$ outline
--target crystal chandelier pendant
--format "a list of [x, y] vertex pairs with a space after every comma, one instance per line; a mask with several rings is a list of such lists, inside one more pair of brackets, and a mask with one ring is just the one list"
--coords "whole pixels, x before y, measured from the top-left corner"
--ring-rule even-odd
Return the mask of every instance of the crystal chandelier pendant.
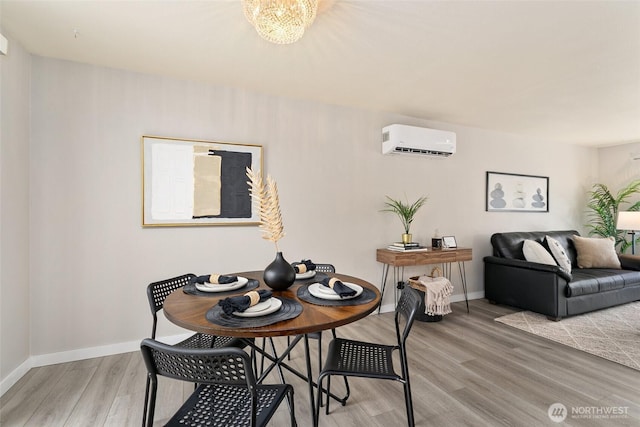
[[300, 39], [304, 34], [305, 30], [311, 25], [315, 18], [318, 4], [317, 0], [243, 0], [243, 10], [248, 21], [253, 25], [260, 36], [270, 42], [278, 44], [288, 44], [293, 43]]

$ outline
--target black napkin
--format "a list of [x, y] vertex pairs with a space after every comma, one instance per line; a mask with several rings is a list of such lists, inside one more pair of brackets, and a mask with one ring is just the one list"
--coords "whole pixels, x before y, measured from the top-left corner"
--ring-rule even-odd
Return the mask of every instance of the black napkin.
[[227, 284], [237, 282], [238, 280], [237, 276], [221, 275], [212, 274], [210, 275], [204, 275], [196, 277], [193, 281], [202, 284], [206, 283], [219, 284]]
[[296, 262], [292, 263], [292, 267], [293, 266], [296, 273], [296, 274], [300, 274], [308, 272], [316, 269], [316, 265], [310, 260], [303, 260], [300, 262]]
[[[230, 315], [234, 312], [243, 312], [251, 306], [256, 304], [267, 300], [272, 297], [272, 292], [269, 290], [259, 290], [257, 291], [252, 291], [240, 296], [229, 297], [219, 301], [218, 303], [222, 308], [226, 315]], [[260, 299], [255, 304], [251, 304], [251, 299], [249, 295], [253, 293], [257, 293]]]
[[352, 296], [356, 294], [356, 290], [349, 287], [344, 284], [336, 278], [327, 277], [318, 283], [324, 286], [331, 288], [342, 298], [349, 296]]

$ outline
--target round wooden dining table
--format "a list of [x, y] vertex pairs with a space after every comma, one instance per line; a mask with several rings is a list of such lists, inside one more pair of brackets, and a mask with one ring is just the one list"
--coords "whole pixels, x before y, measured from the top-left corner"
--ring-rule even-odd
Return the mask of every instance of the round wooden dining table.
[[[215, 295], [199, 296], [186, 293], [179, 289], [170, 294], [165, 300], [163, 308], [167, 319], [177, 325], [193, 331], [220, 336], [230, 336], [247, 339], [246, 343], [266, 357], [274, 363], [260, 378], [264, 378], [271, 368], [277, 367], [283, 382], [282, 366], [308, 382], [310, 408], [313, 427], [317, 426], [318, 421], [316, 417], [314, 390], [317, 385], [312, 377], [308, 338], [308, 334], [336, 328], [357, 321], [375, 311], [381, 300], [381, 295], [377, 287], [366, 281], [349, 275], [331, 273], [331, 277], [335, 277], [345, 283], [354, 283], [372, 291], [376, 296], [370, 301], [362, 304], [348, 305], [319, 305], [304, 301], [297, 296], [299, 288], [306, 284], [312, 284], [316, 280], [310, 279], [297, 281], [285, 291], [273, 291], [273, 296], [295, 300], [302, 305], [302, 312], [295, 318], [260, 327], [233, 327], [223, 326], [210, 322], [206, 317], [206, 313], [224, 297]], [[254, 338], [277, 337], [279, 336], [295, 336], [284, 353], [279, 356], [274, 353], [268, 354], [255, 345], [250, 339]], [[304, 375], [287, 364], [284, 359], [297, 343], [304, 338], [307, 374]], [[262, 279], [263, 271], [232, 273], [238, 276], [256, 280], [260, 283], [258, 289], [269, 289]], [[239, 289], [236, 295], [241, 295], [245, 292]], [[333, 398], [340, 399], [331, 393], [328, 394]], [[346, 396], [341, 402], [346, 403]]]
[[[209, 296], [196, 296], [178, 290], [169, 295], [164, 302], [164, 313], [168, 320], [177, 325], [193, 331], [214, 335], [250, 338], [301, 335], [336, 328], [356, 321], [372, 313], [377, 307], [380, 302], [381, 296], [377, 287], [366, 281], [352, 276], [335, 273], [330, 274], [342, 281], [356, 284], [375, 292], [376, 296], [374, 300], [365, 304], [357, 305], [331, 306], [318, 305], [306, 302], [297, 297], [298, 288], [304, 284], [313, 283], [313, 280], [296, 281], [291, 287], [284, 291], [273, 291], [273, 296], [294, 299], [303, 305], [302, 313], [296, 318], [261, 327], [230, 327], [217, 325], [206, 319], [205, 313], [223, 297]], [[258, 280], [260, 284], [258, 289], [269, 289], [262, 279], [263, 271], [232, 273], [241, 277]], [[238, 295], [242, 294], [243, 290], [238, 290]]]

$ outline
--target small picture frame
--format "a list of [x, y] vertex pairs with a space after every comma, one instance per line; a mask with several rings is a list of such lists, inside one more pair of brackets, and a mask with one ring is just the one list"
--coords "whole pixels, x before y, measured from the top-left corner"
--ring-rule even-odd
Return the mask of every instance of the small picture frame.
[[457, 243], [455, 237], [456, 236], [443, 236], [442, 240], [442, 244], [443, 248], [457, 248]]

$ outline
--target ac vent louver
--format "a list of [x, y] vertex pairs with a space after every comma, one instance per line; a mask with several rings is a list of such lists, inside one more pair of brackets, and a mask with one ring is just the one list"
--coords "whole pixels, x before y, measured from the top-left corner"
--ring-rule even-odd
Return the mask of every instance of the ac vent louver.
[[437, 151], [421, 149], [410, 148], [402, 147], [396, 147], [395, 152], [399, 153], [416, 154], [420, 154], [433, 156], [448, 157], [452, 155], [452, 153], [448, 152]]

